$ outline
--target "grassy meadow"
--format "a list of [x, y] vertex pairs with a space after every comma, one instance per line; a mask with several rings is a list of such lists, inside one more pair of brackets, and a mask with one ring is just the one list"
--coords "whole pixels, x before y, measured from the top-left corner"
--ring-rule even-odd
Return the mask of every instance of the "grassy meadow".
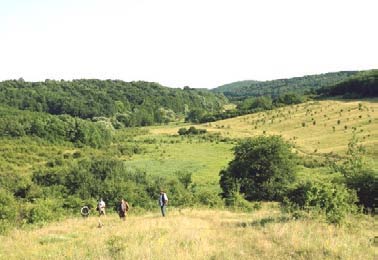
[[[376, 252], [372, 239], [376, 234], [373, 218], [365, 215], [350, 215], [342, 226], [329, 225], [321, 218], [306, 217], [295, 219], [280, 211], [278, 204], [264, 202], [261, 209], [250, 212], [235, 212], [222, 209], [192, 208], [181, 209], [169, 207], [167, 217], [163, 219], [158, 211], [138, 213], [132, 209], [126, 221], [122, 222], [113, 211], [100, 220], [104, 223], [104, 228], [98, 228], [98, 217], [92, 216], [86, 219], [79, 217], [71, 218], [41, 226], [27, 226], [13, 230], [4, 236], [0, 236], [0, 259], [374, 259]], [[67, 143], [53, 144], [28, 137], [17, 139], [2, 139], [0, 169], [17, 183], [19, 179], [15, 176], [31, 176], [32, 172], [48, 162], [63, 158], [68, 155], [77, 157], [106, 155], [123, 160], [128, 167], [140, 169], [148, 175], [175, 177], [183, 173], [192, 173], [193, 184], [219, 194], [219, 171], [233, 159], [233, 149], [238, 139], [259, 135], [280, 135], [293, 144], [298, 154], [310, 158], [324, 158], [331, 153], [340, 156], [344, 156], [352, 136], [356, 135], [359, 141], [367, 149], [366, 160], [376, 169], [378, 165], [378, 99], [358, 101], [312, 101], [305, 103], [195, 126], [220, 135], [219, 139], [207, 139], [200, 136], [177, 136], [178, 129], [193, 125], [182, 123], [142, 128], [136, 134], [129, 130], [119, 130], [116, 143], [105, 149], [98, 149], [87, 147], [76, 147]], [[338, 176], [327, 174], [329, 169], [320, 166], [311, 168], [300, 167], [298, 173], [301, 179], [314, 178], [327, 180]], [[119, 146], [133, 146], [137, 152], [123, 155]]]
[[220, 169], [227, 166], [227, 164], [232, 158], [232, 143], [220, 143], [203, 141], [195, 138], [192, 140], [183, 140], [178, 137], [162, 138], [167, 142], [156, 144], [143, 144], [147, 152], [135, 155], [126, 162], [126, 165], [142, 169], [149, 174], [154, 175], [165, 175], [163, 176], [178, 175], [187, 172], [193, 173], [193, 181], [199, 185], [219, 187], [217, 175]]
[[[191, 126], [193, 124], [177, 123], [159, 126], [146, 127], [136, 132], [134, 130], [118, 133], [119, 137], [114, 145], [105, 149], [95, 149], [88, 147], [78, 148], [66, 143], [60, 144], [50, 144], [42, 140], [37, 140], [27, 137], [20, 139], [3, 139], [1, 150], [1, 169], [5, 172], [12, 172], [21, 175], [26, 175], [53, 158], [60, 158], [66, 154], [92, 155], [96, 156], [107, 155], [124, 160], [128, 166], [140, 169], [148, 174], [157, 175], [172, 176], [191, 171], [193, 180], [197, 185], [210, 187], [214, 190], [219, 190], [218, 179], [219, 171], [224, 168], [233, 157], [233, 148], [238, 139], [264, 134], [269, 135], [280, 135], [294, 144], [296, 149], [301, 156], [323, 159], [326, 154], [332, 153], [342, 156], [347, 149], [348, 143], [355, 133], [360, 143], [365, 146], [367, 151], [366, 158], [373, 166], [378, 167], [378, 103], [376, 99], [360, 101], [313, 101], [305, 103], [209, 123], [196, 125], [196, 128], [205, 128], [210, 133], [218, 133], [223, 137], [228, 137], [230, 141], [207, 140], [196, 137], [180, 137], [177, 133], [179, 128]], [[128, 146], [132, 145], [137, 146], [140, 151], [132, 155], [123, 155], [118, 153], [118, 146]], [[316, 173], [324, 169], [315, 169]]]
[[162, 218], [158, 212], [152, 212], [141, 215], [134, 215], [132, 210], [124, 223], [114, 213], [100, 218], [105, 226], [98, 228], [98, 217], [92, 216], [86, 219], [82, 218], [73, 218], [30, 230], [16, 230], [6, 237], [0, 237], [0, 259], [373, 259], [375, 250], [372, 241], [374, 234], [373, 224], [367, 216], [354, 216], [347, 219], [347, 224], [340, 227], [326, 224], [319, 220], [303, 219], [295, 220], [280, 212], [278, 205], [273, 203], [263, 203], [262, 208], [249, 213], [235, 212], [218, 209], [169, 209], [167, 218]]

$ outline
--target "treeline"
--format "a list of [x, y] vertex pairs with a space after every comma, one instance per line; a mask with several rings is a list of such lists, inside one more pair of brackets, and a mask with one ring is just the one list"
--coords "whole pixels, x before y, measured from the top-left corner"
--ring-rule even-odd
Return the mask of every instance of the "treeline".
[[161, 86], [157, 83], [153, 83], [140, 81], [136, 82], [125, 82], [118, 80], [107, 80], [85, 79], [69, 81], [47, 80], [43, 82], [26, 82], [22, 79], [0, 82], [0, 103], [9, 106], [24, 110], [43, 112], [55, 115], [67, 114], [76, 117], [92, 119], [98, 117], [111, 117], [115, 119], [123, 126], [142, 126], [168, 122], [177, 120], [177, 117], [182, 116], [194, 107], [213, 112], [220, 111], [227, 100], [223, 95], [211, 93], [210, 91], [192, 89], [188, 87], [181, 89], [175, 89]]
[[259, 112], [269, 110], [287, 105], [298, 104], [303, 102], [306, 100], [306, 96], [304, 96], [294, 93], [287, 93], [272, 99], [270, 96], [252, 97], [247, 98], [241, 102], [237, 105], [236, 109], [215, 113], [209, 113], [205, 111], [198, 109], [191, 110], [186, 117], [186, 121], [195, 123], [199, 123], [212, 122], [225, 119], [239, 116], [247, 114]]
[[346, 80], [335, 85], [321, 88], [316, 92], [321, 96], [325, 97], [334, 96], [341, 96], [345, 98], [361, 98], [374, 97], [378, 97], [378, 70], [373, 70], [369, 71], [365, 71], [358, 74]]
[[328, 73], [316, 75], [311, 75], [286, 79], [280, 79], [268, 81], [243, 81], [227, 84], [213, 89], [212, 92], [217, 93], [222, 93], [232, 101], [239, 101], [249, 97], [268, 96], [275, 98], [285, 93], [295, 93], [301, 95], [311, 93], [315, 93], [316, 90], [327, 86], [331, 86], [345, 80], [358, 73], [355, 71], [340, 71], [342, 72]]
[[26, 136], [32, 136], [39, 137], [51, 142], [63, 142], [61, 141], [71, 142], [77, 145], [88, 145], [92, 147], [99, 148], [110, 144], [112, 138], [110, 129], [103, 122], [93, 122], [74, 117], [67, 115], [63, 115], [55, 116], [44, 113], [26, 111], [22, 111], [11, 108], [0, 107], [0, 137], [7, 137], [16, 138]]

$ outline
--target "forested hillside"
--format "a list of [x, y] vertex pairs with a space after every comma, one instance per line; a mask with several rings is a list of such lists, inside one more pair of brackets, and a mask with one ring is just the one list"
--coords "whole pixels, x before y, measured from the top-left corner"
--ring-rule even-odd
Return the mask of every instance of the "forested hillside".
[[162, 86], [157, 83], [143, 82], [125, 82], [118, 80], [83, 80], [63, 81], [47, 80], [43, 82], [26, 82], [21, 79], [0, 82], [0, 104], [9, 106], [24, 110], [43, 112], [56, 115], [67, 114], [76, 117], [92, 119], [96, 117], [112, 117], [115, 122], [125, 126], [140, 126], [151, 125], [155, 123], [165, 123], [176, 120], [179, 116], [183, 117], [193, 107], [214, 112], [219, 111], [226, 102], [224, 96], [207, 91], [191, 89], [187, 87], [183, 89], [174, 89]]
[[267, 96], [274, 98], [286, 93], [290, 92], [298, 94], [302, 94], [312, 92], [322, 87], [334, 85], [356, 74], [358, 71], [342, 71], [340, 72], [328, 73], [316, 75], [311, 75], [286, 79], [281, 79], [266, 81], [241, 81], [219, 86], [211, 91], [215, 93], [222, 93], [231, 100], [242, 100], [248, 97]]
[[335, 85], [324, 87], [317, 91], [319, 95], [326, 96], [341, 96], [345, 98], [355, 98], [378, 97], [378, 70], [369, 70], [371, 71], [366, 71], [359, 73], [352, 77], [346, 80]]

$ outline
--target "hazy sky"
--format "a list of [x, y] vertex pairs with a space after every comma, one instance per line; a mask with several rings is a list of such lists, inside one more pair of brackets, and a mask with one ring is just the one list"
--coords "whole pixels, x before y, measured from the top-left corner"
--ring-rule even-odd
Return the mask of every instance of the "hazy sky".
[[38, 81], [46, 79], [61, 79], [88, 78], [155, 81], [170, 87], [181, 87], [185, 86], [210, 88], [235, 81], [248, 79], [265, 80], [298, 76], [344, 70], [360, 70], [378, 68], [378, 0], [372, 0], [217, 0], [0, 0], [0, 80], [23, 78], [29, 81]]

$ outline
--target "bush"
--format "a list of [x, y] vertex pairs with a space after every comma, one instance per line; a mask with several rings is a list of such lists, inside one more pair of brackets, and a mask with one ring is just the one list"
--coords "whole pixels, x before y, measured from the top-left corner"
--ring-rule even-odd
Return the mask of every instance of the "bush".
[[198, 129], [193, 126], [189, 127], [189, 129], [184, 128], [180, 128], [178, 131], [178, 134], [181, 135], [199, 135], [204, 134], [208, 131], [205, 129]]
[[330, 223], [334, 223], [339, 224], [343, 220], [347, 213], [355, 212], [356, 208], [355, 203], [357, 200], [356, 194], [354, 191], [347, 189], [344, 185], [329, 183], [325, 183], [308, 181], [306, 182], [300, 183], [288, 193], [287, 198], [283, 205], [290, 208], [289, 210], [297, 209], [309, 211], [319, 211], [325, 214], [326, 220]]
[[185, 128], [181, 128], [178, 130], [178, 134], [181, 135], [186, 135], [187, 133], [187, 129]]
[[46, 200], [37, 200], [35, 204], [31, 204], [31, 206], [26, 214], [27, 222], [32, 224], [41, 223], [46, 223], [50, 221], [57, 220], [61, 218], [63, 214], [62, 201], [60, 200], [48, 199], [44, 199]]
[[259, 202], [251, 202], [246, 200], [243, 195], [238, 192], [234, 192], [231, 197], [226, 200], [226, 205], [236, 210], [239, 210], [249, 212], [256, 210], [261, 208], [261, 203]]
[[378, 193], [377, 172], [368, 165], [365, 160], [365, 147], [359, 145], [357, 137], [354, 134], [352, 138], [348, 145], [347, 156], [345, 160], [339, 161], [330, 161], [329, 163], [331, 167], [334, 171], [339, 172], [345, 177], [345, 182], [348, 188], [355, 190], [357, 194], [359, 200], [358, 202], [366, 208], [374, 209], [374, 199], [376, 196], [374, 195]]
[[168, 192], [172, 198], [175, 198], [168, 203], [173, 206], [177, 206], [192, 205], [193, 203], [193, 193], [188, 190], [184, 186], [180, 181], [175, 180], [171, 180], [167, 182], [168, 190]]
[[374, 200], [374, 194], [378, 194], [378, 190], [377, 173], [372, 170], [367, 169], [363, 169], [358, 174], [350, 175], [346, 177], [346, 183], [348, 187], [355, 190], [357, 194], [358, 199], [358, 203], [362, 205], [366, 208], [369, 208], [373, 210], [373, 213], [375, 213]]
[[200, 189], [200, 190], [195, 192], [194, 194], [195, 196], [195, 200], [196, 200], [198, 204], [203, 205], [210, 207], [214, 207], [221, 206], [223, 203], [222, 199], [214, 192], [206, 189]]
[[12, 194], [5, 190], [0, 188], [0, 234], [4, 234], [5, 232], [11, 228], [15, 221], [17, 216], [17, 204], [15, 199]]

